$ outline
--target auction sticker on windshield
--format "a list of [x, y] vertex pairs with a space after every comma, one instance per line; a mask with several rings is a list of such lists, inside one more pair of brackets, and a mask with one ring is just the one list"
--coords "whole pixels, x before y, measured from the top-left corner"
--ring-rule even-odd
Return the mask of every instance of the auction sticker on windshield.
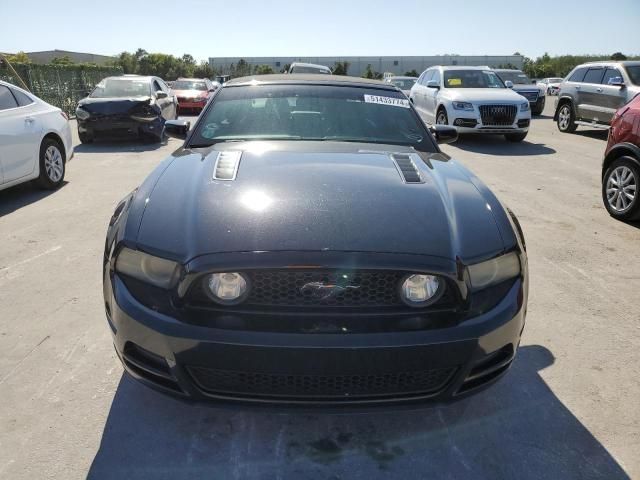
[[372, 95], [364, 94], [364, 101], [367, 103], [373, 103], [394, 106], [406, 108], [410, 108], [409, 100], [400, 98]]

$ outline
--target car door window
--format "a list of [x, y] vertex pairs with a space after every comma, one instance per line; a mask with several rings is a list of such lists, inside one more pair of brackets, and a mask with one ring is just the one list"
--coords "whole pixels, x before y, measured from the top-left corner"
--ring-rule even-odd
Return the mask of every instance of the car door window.
[[32, 104], [34, 102], [30, 97], [23, 93], [17, 90], [13, 89], [10, 90], [13, 94], [19, 106], [24, 106]]
[[583, 82], [586, 83], [596, 84], [600, 84], [603, 78], [604, 72], [604, 68], [590, 68], [587, 72], [584, 78]]
[[154, 92], [160, 91], [164, 91], [164, 90], [160, 85], [158, 81], [154, 80], [153, 82], [153, 86]]
[[0, 85], [0, 111], [18, 107], [16, 100], [11, 92], [6, 86]]
[[434, 74], [434, 70], [430, 70], [432, 71], [427, 71], [423, 79], [422, 85], [426, 86], [428, 82], [432, 79]]
[[439, 71], [434, 69], [432, 78], [430, 80], [436, 81], [438, 84], [439, 86], [441, 82], [441, 76]]
[[571, 76], [568, 81], [575, 82], [583, 82], [585, 75], [587, 71], [587, 68], [578, 68]]
[[614, 68], [607, 68], [604, 74], [604, 76], [601, 83], [605, 85], [608, 85], [610, 80], [614, 78], [622, 78], [622, 75], [619, 70], [618, 70]]

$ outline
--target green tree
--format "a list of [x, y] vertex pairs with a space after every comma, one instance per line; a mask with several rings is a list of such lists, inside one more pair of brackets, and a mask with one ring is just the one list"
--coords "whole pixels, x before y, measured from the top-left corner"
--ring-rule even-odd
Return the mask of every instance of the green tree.
[[120, 53], [115, 62], [122, 68], [125, 74], [133, 74], [137, 73], [138, 69], [138, 60], [135, 55], [125, 51]]
[[244, 59], [240, 59], [237, 64], [233, 70], [231, 74], [232, 76], [239, 77], [251, 75], [251, 65], [247, 63]]
[[207, 78], [212, 79], [216, 74], [215, 70], [210, 66], [209, 62], [203, 60], [199, 65], [195, 67], [193, 75], [197, 78]]
[[615, 52], [615, 53], [611, 55], [610, 59], [613, 60], [618, 61], [622, 61], [627, 60], [627, 56], [620, 52]]
[[7, 60], [12, 63], [31, 63], [31, 61], [26, 53], [22, 51], [19, 52], [13, 55], [6, 55]]
[[139, 48], [138, 48], [134, 55], [135, 57], [138, 61], [145, 56], [149, 54], [148, 53], [145, 49]]
[[62, 57], [54, 57], [50, 62], [50, 64], [55, 65], [70, 65], [74, 64], [73, 60], [67, 55], [66, 55]]
[[274, 72], [273, 68], [271, 66], [267, 65], [256, 65], [254, 68], [254, 74], [259, 75], [269, 74], [273, 74]]
[[404, 76], [417, 77], [419, 76], [418, 72], [414, 69], [413, 70], [405, 72]]
[[341, 61], [343, 62], [335, 62], [333, 70], [333, 74], [336, 75], [348, 75], [348, 71], [350, 64], [350, 63], [346, 61]]

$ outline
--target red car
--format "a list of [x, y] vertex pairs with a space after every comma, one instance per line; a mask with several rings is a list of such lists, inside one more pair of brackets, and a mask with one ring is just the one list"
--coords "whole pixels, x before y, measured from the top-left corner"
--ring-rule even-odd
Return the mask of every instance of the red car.
[[640, 94], [633, 99], [633, 100], [617, 111], [612, 120], [602, 170], [602, 195], [605, 207], [614, 218], [626, 221], [640, 219], [640, 194], [637, 189], [640, 184]]
[[206, 104], [211, 95], [215, 92], [219, 85], [208, 79], [180, 78], [172, 83], [172, 89], [177, 97], [178, 103], [178, 109], [180, 113], [195, 112], [200, 113]]

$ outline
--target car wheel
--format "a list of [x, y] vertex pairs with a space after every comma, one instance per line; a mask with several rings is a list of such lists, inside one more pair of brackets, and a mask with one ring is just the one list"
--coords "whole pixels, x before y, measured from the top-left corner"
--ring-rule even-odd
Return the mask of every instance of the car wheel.
[[56, 189], [62, 184], [65, 173], [65, 167], [64, 150], [58, 141], [47, 138], [42, 143], [40, 150], [40, 161], [39, 159], [40, 171], [37, 181], [38, 185], [42, 188], [51, 190]]
[[528, 132], [522, 132], [518, 133], [504, 134], [507, 141], [516, 143], [519, 142], [523, 141], [526, 137]]
[[569, 103], [564, 103], [560, 108], [558, 112], [557, 121], [557, 125], [559, 130], [564, 133], [570, 133], [575, 131], [577, 127], [574, 116], [573, 109]]
[[438, 112], [436, 118], [436, 124], [441, 125], [448, 125], [448, 117], [445, 109], [441, 108]]
[[612, 217], [624, 221], [640, 219], [640, 194], [638, 190], [640, 183], [640, 169], [631, 157], [623, 156], [612, 162], [607, 169], [603, 177], [602, 188], [602, 195], [605, 207]]
[[78, 132], [78, 135], [80, 142], [84, 144], [91, 143], [93, 142], [93, 137], [90, 135], [91, 134]]

